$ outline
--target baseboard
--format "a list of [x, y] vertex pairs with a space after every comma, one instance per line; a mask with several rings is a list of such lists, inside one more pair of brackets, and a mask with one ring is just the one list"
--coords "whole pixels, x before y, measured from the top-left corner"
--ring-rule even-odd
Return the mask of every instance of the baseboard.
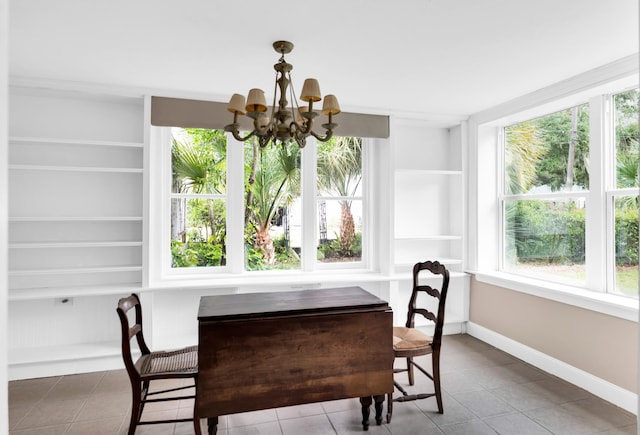
[[466, 324], [467, 333], [489, 344], [568, 382], [580, 387], [605, 400], [635, 415], [638, 415], [638, 395], [609, 382], [518, 342], [472, 322]]
[[111, 357], [103, 357], [87, 358], [71, 360], [47, 361], [24, 363], [10, 363], [8, 367], [8, 381], [16, 380], [37, 378], [95, 372], [103, 371], [124, 369], [124, 365], [121, 356], [113, 356]]
[[[445, 322], [443, 329], [443, 335], [450, 335], [461, 334], [466, 332], [466, 322], [448, 322], [450, 323]], [[434, 325], [419, 325], [415, 327], [428, 335], [432, 335], [434, 332]]]

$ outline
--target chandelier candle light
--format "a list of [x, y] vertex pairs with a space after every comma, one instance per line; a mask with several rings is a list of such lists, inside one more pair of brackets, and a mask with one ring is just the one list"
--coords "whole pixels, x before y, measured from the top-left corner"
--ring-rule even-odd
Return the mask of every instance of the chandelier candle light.
[[[278, 41], [273, 43], [274, 49], [281, 54], [279, 61], [274, 67], [276, 74], [276, 78], [271, 115], [267, 115], [267, 107], [264, 92], [260, 89], [250, 89], [246, 101], [243, 95], [233, 93], [228, 106], [228, 111], [234, 114], [233, 123], [225, 126], [224, 130], [231, 133], [236, 140], [244, 142], [256, 135], [261, 147], [265, 147], [270, 142], [279, 142], [284, 144], [294, 139], [301, 148], [305, 147], [307, 137], [311, 135], [321, 142], [325, 142], [331, 138], [334, 129], [339, 125], [333, 122], [333, 116], [340, 113], [340, 108], [335, 95], [326, 95], [323, 102], [322, 114], [328, 116], [328, 122], [321, 126], [326, 130], [323, 137], [313, 131], [313, 119], [320, 115], [314, 109], [312, 105], [322, 99], [318, 81], [312, 78], [306, 79], [300, 97], [301, 101], [308, 102], [308, 106], [299, 107], [291, 85], [291, 71], [293, 66], [285, 61], [284, 55], [292, 51], [293, 43], [286, 41]], [[253, 130], [244, 137], [240, 135], [238, 119], [238, 115], [245, 115], [253, 119]], [[287, 91], [288, 89], [293, 106], [288, 108]], [[280, 95], [276, 107], [276, 98], [279, 90]]]

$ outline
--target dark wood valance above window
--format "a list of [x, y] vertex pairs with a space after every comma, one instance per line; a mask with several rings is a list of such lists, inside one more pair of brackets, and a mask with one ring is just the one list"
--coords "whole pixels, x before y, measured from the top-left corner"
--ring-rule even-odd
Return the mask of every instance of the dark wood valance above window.
[[[233, 115], [227, 111], [227, 103], [209, 101], [173, 98], [153, 96], [151, 104], [151, 124], [157, 126], [166, 126], [188, 128], [222, 129], [233, 121]], [[333, 118], [339, 125], [334, 131], [335, 136], [346, 136], [376, 138], [389, 138], [389, 117], [384, 115], [377, 115], [343, 112]], [[239, 121], [243, 129], [252, 130], [252, 120], [243, 115]], [[323, 115], [314, 120], [314, 125], [321, 125], [327, 121]]]

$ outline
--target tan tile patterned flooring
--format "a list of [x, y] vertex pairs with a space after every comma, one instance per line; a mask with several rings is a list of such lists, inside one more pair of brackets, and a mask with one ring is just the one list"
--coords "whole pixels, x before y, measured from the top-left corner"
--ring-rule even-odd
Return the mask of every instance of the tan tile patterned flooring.
[[[395, 404], [391, 423], [377, 426], [371, 417], [370, 434], [398, 435], [459, 434], [481, 435], [486, 434], [633, 434], [637, 433], [636, 417], [572, 385], [547, 374], [466, 334], [444, 337], [442, 356], [442, 380], [444, 391], [444, 414], [437, 414], [434, 399]], [[130, 385], [124, 370], [44, 378], [9, 382], [9, 401], [10, 435], [61, 434], [126, 434], [130, 408]], [[219, 419], [218, 434], [225, 435], [263, 434], [294, 435], [362, 434], [360, 407], [357, 398], [224, 416]], [[147, 405], [143, 419], [155, 419], [190, 416], [193, 404], [190, 400]], [[135, 434], [193, 434], [191, 422], [139, 427]], [[175, 385], [175, 381], [167, 382], [169, 386]]]

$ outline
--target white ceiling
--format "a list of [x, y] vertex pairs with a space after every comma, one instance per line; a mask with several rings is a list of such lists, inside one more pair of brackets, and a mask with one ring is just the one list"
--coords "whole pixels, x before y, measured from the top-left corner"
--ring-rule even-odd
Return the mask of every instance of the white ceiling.
[[279, 57], [270, 44], [278, 39], [291, 40], [296, 46], [286, 59], [295, 66], [292, 73], [297, 92], [306, 77], [317, 77], [324, 94], [336, 93], [344, 110], [377, 113], [393, 113], [438, 119], [460, 119], [479, 111], [638, 52], [638, 0], [325, 0], [321, 1], [211, 0], [10, 0], [10, 76], [15, 77], [105, 84], [147, 90], [160, 94], [227, 100], [233, 92], [245, 94], [249, 88], [260, 87], [272, 95], [274, 74], [272, 67]]

